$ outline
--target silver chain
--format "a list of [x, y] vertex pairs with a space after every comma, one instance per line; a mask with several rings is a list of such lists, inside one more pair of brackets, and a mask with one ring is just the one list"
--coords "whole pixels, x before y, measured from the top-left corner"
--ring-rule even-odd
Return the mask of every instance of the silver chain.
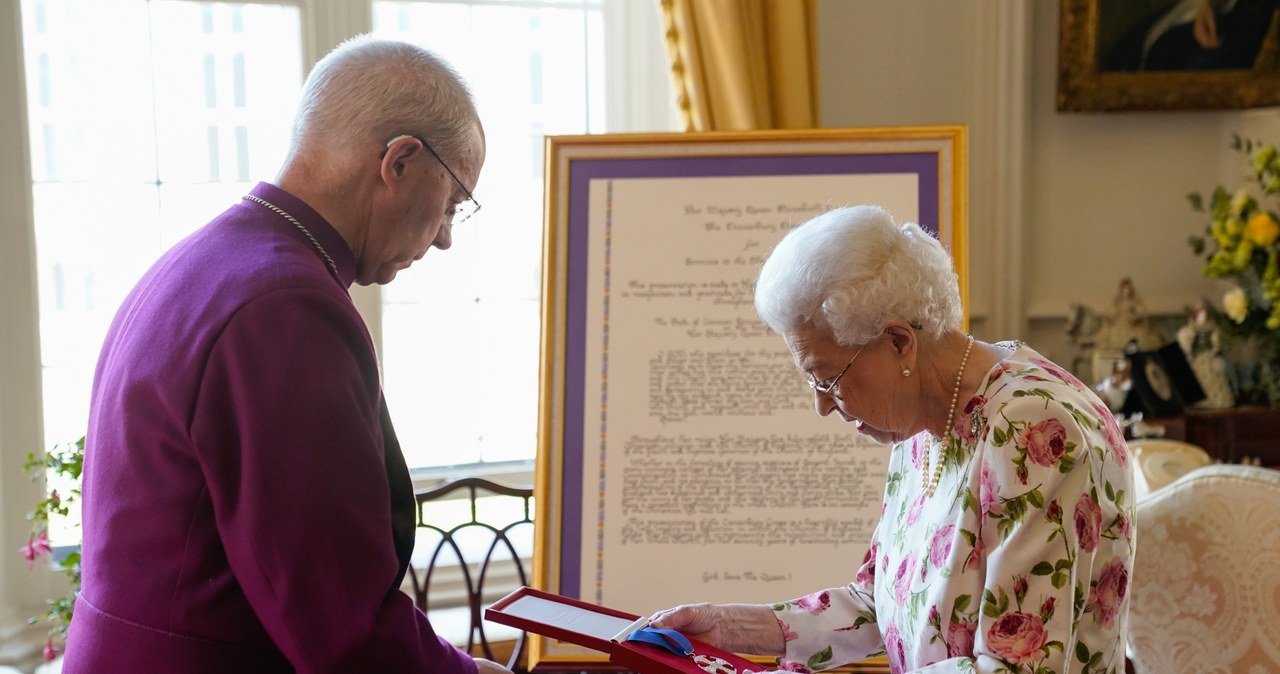
[[323, 258], [335, 279], [339, 279], [336, 264], [324, 248], [307, 228], [299, 221], [290, 214], [277, 206], [255, 195], [245, 194], [242, 198], [259, 204], [273, 211], [294, 225], [303, 233]]

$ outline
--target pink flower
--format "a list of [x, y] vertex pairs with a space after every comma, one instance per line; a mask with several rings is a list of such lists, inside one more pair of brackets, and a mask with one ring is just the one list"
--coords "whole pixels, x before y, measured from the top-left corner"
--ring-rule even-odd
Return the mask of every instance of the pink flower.
[[1084, 493], [1076, 505], [1074, 513], [1075, 528], [1082, 549], [1086, 552], [1093, 552], [1098, 544], [1101, 528], [1101, 511], [1099, 506], [1090, 495]]
[[43, 657], [46, 662], [51, 661], [56, 658], [58, 651], [54, 646], [51, 638], [48, 638], [42, 652]]
[[948, 625], [945, 641], [946, 642], [948, 658], [961, 657], [973, 657], [974, 638], [976, 623], [969, 621], [962, 622], [953, 622]]
[[1050, 522], [1061, 523], [1062, 513], [1061, 507], [1056, 498], [1047, 505], [1045, 517]]
[[1132, 532], [1130, 520], [1124, 513], [1118, 513], [1114, 526], [1119, 535], [1127, 539], [1131, 537]]
[[1028, 590], [1028, 584], [1025, 576], [1019, 576], [1015, 579], [1014, 592], [1015, 596], [1020, 603], [1025, 596]]
[[969, 444], [975, 441], [973, 417], [974, 413], [979, 410], [986, 404], [986, 398], [980, 395], [975, 395], [967, 403], [960, 417], [956, 422], [954, 429], [956, 436], [960, 438], [964, 443]]
[[1031, 358], [1031, 362], [1037, 365], [1056, 378], [1078, 389], [1082, 388], [1086, 388], [1080, 380], [1070, 373], [1063, 369], [1055, 363], [1041, 358]]
[[1110, 410], [1098, 403], [1093, 403], [1093, 409], [1098, 415], [1101, 423], [1104, 438], [1112, 454], [1120, 465], [1128, 466], [1128, 453], [1123, 434]]
[[804, 665], [798, 662], [783, 659], [779, 661], [779, 670], [797, 672], [804, 674], [810, 674], [811, 670]]
[[1128, 572], [1121, 560], [1118, 556], [1104, 564], [1101, 574], [1090, 590], [1089, 601], [1092, 607], [1097, 623], [1104, 628], [1111, 628], [1114, 620], [1126, 598], [1128, 581]]
[[798, 607], [808, 613], [816, 615], [825, 612], [830, 606], [830, 599], [828, 591], [820, 591], [800, 598], [797, 602]]
[[1050, 418], [1037, 423], [1031, 424], [1023, 431], [1020, 441], [1021, 446], [1025, 447], [1031, 460], [1041, 466], [1051, 466], [1058, 462], [1065, 452], [1066, 446], [1066, 430], [1061, 421], [1055, 418]]
[[911, 451], [910, 455], [912, 466], [919, 470], [922, 467], [924, 454], [927, 450], [927, 446], [922, 439], [921, 435], [918, 434], [912, 438]]
[[996, 478], [993, 472], [984, 464], [981, 470], [980, 483], [980, 493], [979, 497], [981, 512], [984, 517], [991, 513], [998, 499], [998, 487]]
[[874, 543], [867, 553], [863, 563], [859, 569], [855, 577], [855, 583], [864, 586], [869, 586], [874, 583], [877, 551], [877, 547]]
[[927, 494], [922, 491], [917, 497], [910, 507], [907, 514], [906, 523], [909, 526], [915, 524], [921, 513], [926, 502]]
[[910, 593], [911, 586], [915, 576], [917, 565], [915, 556], [909, 556], [901, 562], [896, 575], [893, 586], [895, 596], [899, 602], [906, 602]]
[[1042, 604], [1040, 608], [1040, 614], [1042, 618], [1047, 621], [1053, 616], [1056, 604], [1056, 598], [1050, 595]]
[[929, 561], [935, 568], [941, 568], [949, 557], [955, 532], [955, 524], [948, 524], [937, 530], [932, 537], [930, 542]]
[[788, 623], [781, 620], [778, 620], [779, 625], [784, 636], [784, 641], [791, 641], [798, 638], [798, 634], [791, 629]]
[[52, 550], [47, 537], [47, 531], [42, 531], [37, 535], [29, 538], [28, 543], [19, 548], [19, 552], [28, 563], [29, 568], [33, 567], [34, 561], [44, 555], [49, 554]]
[[987, 383], [989, 384], [996, 381], [1007, 373], [1013, 371], [1013, 369], [1010, 365], [1003, 361], [992, 370], [990, 375], [987, 378]]
[[1015, 663], [1026, 663], [1035, 661], [1044, 654], [1040, 651], [1048, 639], [1043, 620], [1038, 615], [1022, 612], [1012, 612], [1001, 617], [988, 629], [987, 642], [992, 651], [1003, 660]]
[[899, 631], [896, 624], [891, 623], [886, 629], [883, 636], [886, 649], [886, 653], [890, 661], [891, 671], [896, 672], [901, 672], [905, 671], [905, 660], [904, 645]]
[[984, 547], [984, 543], [981, 534], [981, 530], [975, 533], [975, 541], [974, 546], [965, 563], [964, 570], [974, 570], [979, 568], [983, 559]]

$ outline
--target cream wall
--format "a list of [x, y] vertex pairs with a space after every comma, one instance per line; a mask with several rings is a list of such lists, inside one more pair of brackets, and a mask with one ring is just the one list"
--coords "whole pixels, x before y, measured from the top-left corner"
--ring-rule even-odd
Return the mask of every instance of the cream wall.
[[1237, 183], [1244, 164], [1227, 146], [1233, 132], [1280, 141], [1280, 114], [1275, 109], [1245, 112], [1058, 113], [1055, 109], [1059, 3], [1046, 0], [960, 0], [945, 3], [926, 0], [818, 0], [821, 118], [825, 127], [960, 123], [970, 125], [970, 217], [971, 309], [975, 333], [984, 338], [1021, 337], [1066, 364], [1075, 352], [1062, 336], [1064, 314], [1072, 301], [1106, 310], [1120, 277], [1130, 275], [1151, 312], [1176, 314], [1202, 294], [1218, 299], [1222, 289], [1199, 275], [1199, 265], [1185, 241], [1203, 228], [1203, 221], [1189, 209], [1184, 194], [1209, 190], [1220, 182]]

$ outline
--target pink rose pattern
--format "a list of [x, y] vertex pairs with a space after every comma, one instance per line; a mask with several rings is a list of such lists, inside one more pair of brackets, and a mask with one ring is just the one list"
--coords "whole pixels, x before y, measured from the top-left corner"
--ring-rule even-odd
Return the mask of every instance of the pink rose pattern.
[[1066, 429], [1062, 421], [1056, 418], [1051, 418], [1040, 422], [1029, 424], [1023, 432], [1021, 445], [1027, 450], [1028, 458], [1041, 466], [1054, 466], [1065, 453], [1066, 445]]
[[[888, 469], [898, 486], [881, 504], [882, 519], [853, 583], [775, 606], [788, 645], [780, 669], [813, 673], [884, 652], [894, 672], [912, 671], [949, 658], [968, 659], [969, 670], [979, 655], [1000, 660], [1000, 671], [1025, 674], [1077, 671], [1081, 652], [1102, 662], [1123, 662], [1128, 606], [1128, 579], [1133, 560], [1132, 467], [1115, 420], [1092, 392], [1069, 373], [1023, 345], [1013, 345], [1014, 353], [994, 367], [966, 406], [948, 451], [950, 460], [933, 499], [920, 498], [921, 436], [895, 446]], [[955, 504], [932, 502], [955, 497]]]
[[941, 569], [950, 556], [953, 541], [955, 533], [955, 524], [950, 523], [936, 531], [931, 539], [929, 549], [929, 561], [934, 568]]
[[974, 653], [974, 636], [977, 624], [969, 620], [962, 622], [953, 622], [948, 625], [946, 637], [947, 657], [972, 657]]
[[1002, 616], [993, 623], [987, 633], [988, 645], [1000, 659], [1015, 663], [1030, 663], [1042, 659], [1043, 655], [1041, 649], [1048, 640], [1045, 624], [1038, 615], [1021, 612], [1012, 612]]
[[1127, 595], [1128, 583], [1128, 571], [1123, 560], [1117, 557], [1104, 564], [1100, 575], [1091, 588], [1089, 596], [1089, 603], [1098, 624], [1104, 627], [1112, 627]]
[[1088, 494], [1083, 494], [1076, 504], [1074, 518], [1076, 534], [1082, 549], [1086, 552], [1093, 552], [1097, 547], [1101, 531], [1101, 521], [1102, 515], [1100, 505]]
[[800, 608], [812, 614], [822, 613], [828, 609], [830, 605], [830, 596], [828, 591], [821, 591], [823, 592], [814, 593], [801, 598], [797, 602]]
[[860, 568], [855, 577], [855, 584], [862, 586], [871, 586], [874, 582], [876, 569], [877, 553], [877, 545], [873, 543], [865, 556], [863, 564]]

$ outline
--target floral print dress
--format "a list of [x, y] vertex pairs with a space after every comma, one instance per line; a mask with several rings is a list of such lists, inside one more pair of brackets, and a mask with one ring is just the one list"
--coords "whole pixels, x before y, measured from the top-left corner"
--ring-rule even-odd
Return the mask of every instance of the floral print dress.
[[940, 444], [926, 432], [893, 446], [880, 520], [865, 560], [851, 584], [773, 605], [787, 640], [780, 668], [809, 673], [884, 654], [893, 672], [1124, 673], [1128, 607], [1127, 591], [1136, 546], [1132, 520], [1132, 472], [1122, 433], [1105, 405], [1079, 380], [1022, 343], [1000, 343], [1011, 354], [991, 369], [977, 393], [958, 412], [953, 432], [940, 447], [945, 467], [933, 497], [926, 496], [921, 483], [926, 451], [937, 462]]

